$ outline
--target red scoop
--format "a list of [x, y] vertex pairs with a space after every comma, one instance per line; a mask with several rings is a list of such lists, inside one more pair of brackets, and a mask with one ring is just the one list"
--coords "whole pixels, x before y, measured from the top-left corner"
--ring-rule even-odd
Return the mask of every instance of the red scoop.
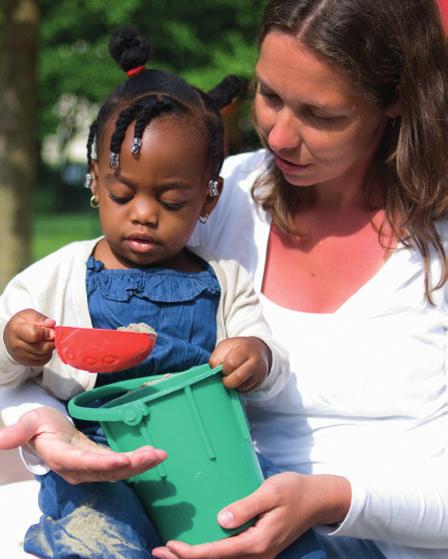
[[62, 361], [74, 367], [91, 372], [114, 372], [127, 369], [141, 362], [151, 352], [156, 340], [156, 334], [150, 334], [141, 332], [61, 326], [55, 326], [55, 344], [57, 352]]

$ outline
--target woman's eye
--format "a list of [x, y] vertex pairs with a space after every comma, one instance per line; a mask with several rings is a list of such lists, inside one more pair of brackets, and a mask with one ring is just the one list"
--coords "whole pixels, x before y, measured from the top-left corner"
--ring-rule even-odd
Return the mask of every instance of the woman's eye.
[[259, 87], [258, 91], [259, 95], [260, 95], [268, 101], [274, 103], [272, 102], [276, 102], [278, 103], [281, 101], [278, 95], [274, 92], [270, 90], [267, 90], [263, 88]]

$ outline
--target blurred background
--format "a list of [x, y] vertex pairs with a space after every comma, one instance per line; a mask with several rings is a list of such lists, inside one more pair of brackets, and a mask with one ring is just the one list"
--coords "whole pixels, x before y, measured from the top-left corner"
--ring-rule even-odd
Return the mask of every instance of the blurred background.
[[[86, 170], [85, 149], [88, 127], [95, 117], [100, 101], [126, 77], [109, 55], [107, 45], [111, 31], [120, 25], [132, 25], [148, 38], [152, 48], [151, 66], [175, 71], [200, 88], [209, 89], [230, 72], [251, 79], [256, 55], [256, 36], [264, 0], [191, 0], [185, 3], [174, 0], [34, 0], [0, 0], [0, 198], [0, 292], [11, 277], [28, 264], [72, 240], [93, 237], [99, 233], [96, 212], [89, 207], [89, 193], [82, 187]], [[258, 141], [251, 125], [250, 102], [246, 99], [231, 107], [225, 114], [228, 154], [257, 147]]]

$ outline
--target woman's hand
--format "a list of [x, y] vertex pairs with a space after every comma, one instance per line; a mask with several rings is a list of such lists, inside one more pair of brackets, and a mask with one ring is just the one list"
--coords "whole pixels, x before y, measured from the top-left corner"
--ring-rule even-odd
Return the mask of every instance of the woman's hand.
[[55, 321], [32, 309], [25, 309], [15, 314], [8, 322], [4, 331], [4, 341], [7, 351], [14, 360], [24, 366], [29, 366], [36, 367], [45, 365], [51, 358], [55, 347], [54, 342], [54, 331]]
[[219, 524], [225, 528], [234, 528], [243, 524], [250, 519], [259, 516], [256, 524], [238, 535], [215, 542], [192, 546], [178, 541], [168, 541], [166, 546], [154, 549], [151, 554], [160, 559], [272, 559], [315, 524], [330, 524], [343, 520], [348, 511], [351, 498], [350, 484], [345, 478], [327, 475], [314, 475], [306, 476], [289, 472], [272, 476], [263, 483], [259, 489], [249, 496], [223, 509], [218, 516]]
[[272, 363], [272, 357], [271, 352], [267, 345], [260, 339], [256, 337], [236, 337], [223, 340], [218, 343], [209, 360], [209, 366], [215, 367], [222, 363], [223, 384], [230, 389], [235, 388], [242, 392], [252, 390], [258, 386], [264, 381], [268, 374]]
[[164, 451], [150, 447], [143, 447], [131, 452], [123, 453], [117, 453], [106, 447], [102, 447], [91, 441], [74, 426], [61, 412], [49, 407], [40, 407], [24, 414], [16, 424], [0, 430], [0, 450], [7, 450], [28, 444], [52, 470], [59, 474], [69, 483], [76, 484], [83, 482], [104, 481], [114, 481], [128, 478], [155, 466], [164, 460], [167, 456]]

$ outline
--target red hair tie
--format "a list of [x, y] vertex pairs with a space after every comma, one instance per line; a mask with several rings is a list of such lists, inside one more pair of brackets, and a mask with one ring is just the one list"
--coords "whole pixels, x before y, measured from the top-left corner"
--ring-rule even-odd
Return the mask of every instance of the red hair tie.
[[132, 77], [137, 75], [144, 71], [145, 69], [145, 65], [141, 65], [127, 71], [127, 73], [128, 77]]

